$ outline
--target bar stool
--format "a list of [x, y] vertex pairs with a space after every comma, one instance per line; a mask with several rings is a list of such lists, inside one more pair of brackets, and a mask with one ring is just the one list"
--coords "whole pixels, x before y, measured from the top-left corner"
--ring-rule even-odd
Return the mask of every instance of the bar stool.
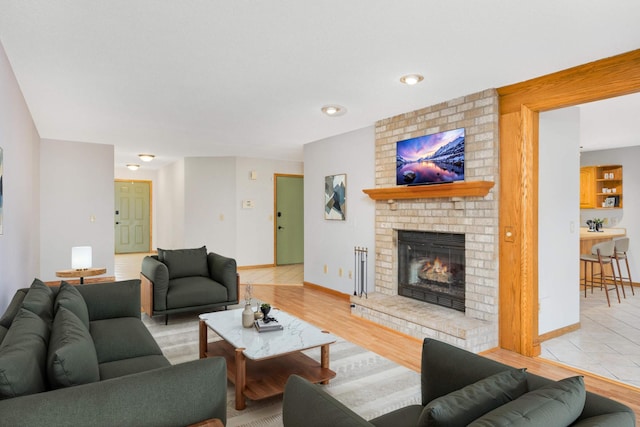
[[[600, 289], [604, 286], [605, 294], [610, 308], [610, 300], [608, 292], [615, 288], [619, 304], [621, 302], [615, 272], [612, 261], [614, 257], [615, 245], [614, 241], [608, 241], [592, 245], [591, 254], [581, 254], [580, 259], [584, 264], [584, 276], [585, 298], [587, 295], [587, 287], [588, 283], [587, 274], [587, 264], [590, 264], [591, 270], [591, 293], [593, 293], [593, 285], [597, 276], [600, 280]], [[611, 275], [607, 276], [603, 267], [608, 264], [611, 270]], [[593, 267], [597, 262], [600, 266], [600, 273], [594, 273]], [[612, 278], [614, 286], [610, 288], [606, 282]]]
[[[626, 297], [624, 289], [624, 280], [628, 280], [632, 291], [632, 295], [635, 295], [633, 284], [630, 271], [627, 253], [629, 246], [630, 239], [627, 236], [622, 238], [614, 239], [615, 249], [614, 258], [615, 258], [618, 271], [620, 278], [623, 294]], [[626, 265], [627, 277], [623, 277], [620, 266], [620, 260], [624, 260]]]

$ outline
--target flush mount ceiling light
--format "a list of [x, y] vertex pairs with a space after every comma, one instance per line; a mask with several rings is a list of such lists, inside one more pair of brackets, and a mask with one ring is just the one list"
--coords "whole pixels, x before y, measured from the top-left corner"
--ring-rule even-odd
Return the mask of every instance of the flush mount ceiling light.
[[422, 81], [424, 78], [422, 75], [418, 74], [409, 74], [402, 76], [400, 79], [401, 83], [408, 85], [414, 85]]
[[338, 105], [326, 105], [321, 108], [322, 112], [328, 116], [333, 117], [341, 116], [342, 115], [346, 113], [346, 108], [342, 106]]
[[151, 154], [139, 154], [138, 156], [141, 160], [145, 162], [149, 162], [153, 160], [155, 157], [155, 155]]
[[130, 163], [125, 166], [130, 170], [134, 171], [140, 168], [140, 165], [138, 164]]

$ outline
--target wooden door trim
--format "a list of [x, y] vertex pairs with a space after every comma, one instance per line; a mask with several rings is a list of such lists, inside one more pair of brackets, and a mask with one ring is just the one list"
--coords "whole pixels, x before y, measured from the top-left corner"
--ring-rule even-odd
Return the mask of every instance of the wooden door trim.
[[[538, 327], [538, 165], [537, 154], [539, 150], [538, 129], [538, 117], [540, 112], [640, 92], [640, 49], [497, 89], [500, 108], [500, 205], [499, 213], [500, 241], [499, 247], [500, 283], [499, 333], [501, 347], [529, 356], [535, 356], [540, 354]], [[508, 185], [515, 181], [517, 185]]]
[[149, 245], [148, 252], [151, 252], [151, 248], [153, 247], [152, 241], [153, 242], [153, 180], [146, 180], [126, 179], [116, 178], [113, 182], [127, 182], [136, 183], [134, 182], [148, 183], [149, 187]]
[[277, 266], [277, 204], [277, 177], [283, 177], [304, 178], [304, 174], [292, 174], [278, 173], [274, 173], [273, 178], [274, 187], [273, 196], [273, 257], [273, 266]]

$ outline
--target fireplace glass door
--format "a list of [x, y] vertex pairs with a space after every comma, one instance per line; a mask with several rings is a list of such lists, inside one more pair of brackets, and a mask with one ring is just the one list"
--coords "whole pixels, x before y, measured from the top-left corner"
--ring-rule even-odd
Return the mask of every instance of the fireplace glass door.
[[465, 312], [465, 238], [463, 234], [410, 231], [398, 231], [398, 294], [404, 296]]

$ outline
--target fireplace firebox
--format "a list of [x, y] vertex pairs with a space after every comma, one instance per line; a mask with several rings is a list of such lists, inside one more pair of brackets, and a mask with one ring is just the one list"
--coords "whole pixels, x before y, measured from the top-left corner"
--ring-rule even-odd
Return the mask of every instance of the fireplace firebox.
[[398, 230], [398, 294], [407, 297], [465, 312], [465, 234], [442, 233]]

